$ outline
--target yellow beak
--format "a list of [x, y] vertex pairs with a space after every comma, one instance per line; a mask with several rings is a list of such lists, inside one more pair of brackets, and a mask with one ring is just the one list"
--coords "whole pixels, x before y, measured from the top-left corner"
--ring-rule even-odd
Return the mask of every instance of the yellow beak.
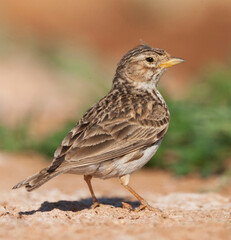
[[172, 57], [170, 60], [163, 62], [159, 65], [160, 67], [167, 68], [178, 64], [181, 63], [186, 62], [184, 60], [180, 58]]

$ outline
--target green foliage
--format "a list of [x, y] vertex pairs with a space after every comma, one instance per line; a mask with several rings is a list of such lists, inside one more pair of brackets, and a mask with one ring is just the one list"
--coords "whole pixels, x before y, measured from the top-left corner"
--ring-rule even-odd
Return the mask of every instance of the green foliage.
[[192, 93], [189, 98], [188, 100], [191, 101], [196, 104], [201, 104], [207, 106], [226, 106], [231, 105], [231, 69], [229, 68], [225, 68], [223, 69], [209, 71], [205, 74], [203, 74], [201, 78], [200, 76], [200, 80], [193, 88]]
[[71, 123], [66, 124], [62, 129], [49, 135], [41, 141], [39, 142], [35, 142], [32, 147], [33, 149], [34, 150], [47, 156], [50, 158], [52, 158], [54, 154], [55, 151], [60, 144], [63, 139], [68, 133], [75, 125], [75, 123], [73, 122], [69, 122]]
[[149, 162], [149, 166], [156, 166], [173, 170], [177, 174], [187, 174], [193, 172], [199, 172], [203, 177], [215, 173], [224, 172], [226, 165], [225, 161], [231, 154], [231, 95], [231, 72], [228, 68], [221, 71], [213, 71], [204, 77], [204, 82], [197, 82], [188, 98], [180, 101], [173, 101], [169, 99], [167, 101], [171, 114], [171, 120], [168, 132], [160, 148], [155, 157]]
[[5, 126], [1, 125], [0, 126], [0, 149], [2, 149], [6, 151], [15, 152], [29, 149], [30, 147], [30, 138], [28, 134], [27, 124], [22, 124], [14, 128], [9, 128]]
[[75, 124], [74, 122], [70, 122], [63, 126], [62, 129], [47, 136], [43, 139], [39, 141], [39, 140], [32, 138], [28, 132], [28, 129], [29, 125], [24, 123], [14, 128], [9, 128], [5, 126], [1, 125], [0, 126], [0, 149], [10, 152], [34, 151], [44, 155], [50, 158], [52, 158], [54, 154], [54, 152], [61, 142], [62, 140], [73, 127]]

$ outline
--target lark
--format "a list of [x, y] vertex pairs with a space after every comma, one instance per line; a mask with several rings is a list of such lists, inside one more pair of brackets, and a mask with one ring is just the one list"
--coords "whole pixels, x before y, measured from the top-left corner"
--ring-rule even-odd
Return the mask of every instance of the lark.
[[136, 197], [140, 203], [140, 205], [137, 210], [147, 209], [154, 210], [129, 184], [130, 174], [144, 166], [156, 152], [162, 141], [168, 129], [170, 118], [169, 110], [162, 96], [157, 89], [159, 81], [161, 76], [168, 67], [184, 62], [184, 59], [173, 57], [164, 50], [143, 44], [136, 47], [128, 52], [119, 62], [116, 71], [113, 81], [112, 88], [109, 93], [87, 111], [79, 121], [63, 140], [57, 149], [54, 154], [54, 158], [50, 165], [39, 172], [14, 186], [13, 189], [19, 188], [25, 185], [26, 191], [31, 191], [39, 187], [49, 180], [63, 173], [79, 174], [83, 175], [88, 186], [92, 197], [93, 203], [92, 207], [98, 207], [99, 203], [94, 193], [91, 183], [92, 177], [104, 179], [115, 177], [119, 178], [122, 185]]

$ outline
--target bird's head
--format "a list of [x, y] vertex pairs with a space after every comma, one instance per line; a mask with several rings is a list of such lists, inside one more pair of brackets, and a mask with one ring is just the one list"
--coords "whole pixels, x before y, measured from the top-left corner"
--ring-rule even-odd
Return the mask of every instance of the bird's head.
[[152, 48], [147, 45], [141, 45], [129, 51], [120, 61], [117, 68], [116, 72], [116, 76], [114, 80], [116, 82], [116, 78], [120, 78], [126, 81], [135, 86], [142, 88], [142, 87], [146, 88], [151, 87], [151, 88], [156, 87], [159, 81], [160, 77], [165, 70], [167, 68], [183, 62], [185, 61], [181, 58], [173, 57], [164, 50], [156, 48]]

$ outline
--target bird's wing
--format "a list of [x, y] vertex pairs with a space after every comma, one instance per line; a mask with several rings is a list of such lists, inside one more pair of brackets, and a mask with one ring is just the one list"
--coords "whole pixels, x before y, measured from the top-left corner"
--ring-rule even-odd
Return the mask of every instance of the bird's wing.
[[[79, 123], [66, 137], [56, 151], [54, 159], [48, 171], [53, 171], [58, 168], [68, 168], [79, 167], [98, 163], [120, 157], [142, 148], [146, 146], [150, 146], [163, 137], [167, 130], [169, 121], [169, 117], [168, 114], [163, 114], [156, 118], [144, 117], [134, 117], [134, 113], [125, 114], [110, 115], [114, 117], [109, 117], [108, 113], [101, 122], [91, 122], [91, 121]], [[160, 112], [160, 105], [156, 105], [158, 108], [158, 112]], [[165, 108], [162, 112], [166, 112]]]

